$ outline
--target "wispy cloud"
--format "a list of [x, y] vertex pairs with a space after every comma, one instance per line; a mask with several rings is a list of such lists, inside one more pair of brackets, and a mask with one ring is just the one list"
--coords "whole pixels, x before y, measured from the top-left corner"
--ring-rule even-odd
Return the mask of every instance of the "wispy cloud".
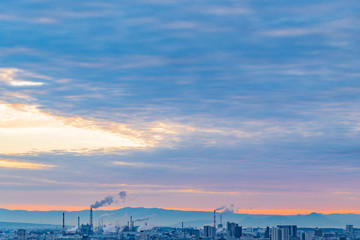
[[[343, 196], [332, 192], [351, 192], [348, 186], [359, 181], [359, 150], [358, 141], [360, 132], [359, 117], [359, 42], [357, 4], [353, 1], [276, 1], [265, 6], [262, 1], [191, 1], [187, 0], [95, 1], [70, 1], [62, 5], [58, 1], [7, 1], [0, 10], [1, 43], [0, 56], [0, 152], [3, 166], [21, 162], [57, 166], [34, 174], [30, 171], [0, 167], [1, 195], [4, 203], [17, 199], [35, 204], [41, 199], [45, 204], [85, 204], [91, 194], [103, 194], [123, 187], [141, 197], [133, 201], [134, 205], [180, 207], [210, 208], [224, 199], [243, 204], [242, 208], [274, 208], [285, 202], [292, 208], [309, 209], [326, 204], [336, 206], [340, 202], [356, 207], [354, 203], [344, 197], [359, 197], [351, 194]], [[181, 195], [181, 202], [168, 201]], [[29, 196], [28, 189], [38, 191]], [[53, 191], [51, 197], [44, 189]]]
[[242, 15], [249, 14], [252, 12], [249, 8], [236, 6], [232, 7], [216, 6], [210, 6], [212, 7], [208, 7], [205, 11], [205, 13], [207, 13], [215, 15], [221, 15], [225, 16], [234, 15]]
[[156, 164], [141, 162], [128, 162], [114, 161], [115, 166], [116, 165], [123, 166], [140, 167], [153, 167], [160, 168], [164, 166], [160, 164]]
[[287, 28], [289, 29], [285, 29], [269, 30], [262, 33], [265, 35], [277, 37], [292, 36], [299, 36], [311, 34], [322, 33], [323, 31], [324, 30], [309, 28]]
[[128, 124], [123, 124], [115, 122], [110, 122], [98, 120], [89, 120], [79, 117], [64, 117], [45, 112], [39, 109], [37, 105], [23, 104], [14, 104], [0, 103], [0, 114], [2, 117], [0, 120], [0, 137], [3, 143], [0, 147], [0, 154], [20, 154], [34, 152], [63, 151], [68, 152], [111, 151], [138, 148], [147, 148], [159, 146], [165, 146], [177, 140], [177, 135], [191, 130], [191, 128], [184, 125], [174, 123], [158, 122], [148, 124], [143, 130], [137, 130]]
[[49, 168], [55, 167], [52, 165], [42, 164], [38, 163], [26, 162], [12, 160], [4, 159], [0, 159], [0, 168], [6, 168], [25, 169], [32, 169], [32, 170]]
[[12, 86], [18, 87], [35, 86], [40, 86], [44, 85], [44, 82], [28, 80], [26, 79], [39, 79], [43, 80], [45, 79], [49, 79], [49, 77], [35, 74], [20, 69], [14, 68], [0, 68], [0, 81]]
[[209, 194], [226, 195], [240, 195], [240, 193], [238, 192], [231, 192], [217, 191], [213, 191], [198, 189], [169, 189], [167, 190], [158, 190], [161, 192], [172, 192], [176, 193], [193, 194]]
[[100, 123], [79, 118], [71, 118], [59, 117], [39, 110], [37, 106], [22, 104], [17, 105], [0, 103], [0, 114], [2, 117], [0, 121], [0, 137], [3, 143], [0, 148], [0, 153], [5, 154], [10, 154], [32, 152], [53, 151], [57, 150], [66, 151], [84, 152], [98, 149], [117, 148], [127, 148], [148, 147], [152, 144], [143, 139], [136, 136], [140, 133], [130, 129], [123, 125], [116, 127], [120, 132], [105, 130], [99, 127]]
[[48, 17], [41, 17], [39, 18], [35, 18], [31, 20], [32, 23], [47, 24], [51, 24], [59, 22], [56, 19]]

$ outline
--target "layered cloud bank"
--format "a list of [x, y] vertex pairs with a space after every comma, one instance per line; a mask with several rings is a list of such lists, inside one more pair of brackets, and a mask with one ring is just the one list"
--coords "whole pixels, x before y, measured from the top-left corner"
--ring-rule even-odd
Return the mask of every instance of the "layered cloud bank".
[[0, 168], [6, 168], [25, 169], [42, 169], [54, 167], [55, 166], [45, 164], [35, 163], [25, 162], [17, 161], [6, 159], [0, 159]]
[[33, 81], [27, 80], [23, 80], [21, 79], [26, 78], [49, 79], [49, 77], [43, 76], [38, 75], [15, 68], [0, 68], [0, 81], [1, 81], [7, 84], [15, 87], [30, 86], [39, 86], [44, 85], [44, 82]]
[[343, 211], [358, 210], [360, 194], [355, 183], [360, 182], [359, 143], [360, 132], [359, 35], [359, 5], [352, 1], [275, 1], [265, 5], [263, 1], [212, 0], [208, 1], [114, 1], [61, 1], [19, 1], [7, 1], [0, 10], [1, 45], [0, 50], [0, 192], [2, 197], [0, 205], [13, 204], [17, 206], [65, 206], [88, 207], [97, 199], [112, 195], [122, 189], [130, 194], [125, 204], [135, 206], [199, 209], [214, 209], [222, 204], [259, 213], [265, 209], [308, 209], [327, 211]]
[[2, 143], [0, 147], [0, 154], [21, 154], [35, 152], [64, 151], [81, 152], [86, 152], [96, 150], [104, 150], [112, 148], [122, 149], [135, 148], [145, 148], [151, 146], [151, 143], [139, 137], [139, 132], [129, 129], [123, 125], [115, 126], [113, 131], [109, 129], [102, 129], [99, 123], [79, 118], [73, 118], [59, 117], [39, 110], [37, 106], [32, 105], [12, 104], [0, 103], [0, 114], [2, 117], [0, 120], [0, 139]]

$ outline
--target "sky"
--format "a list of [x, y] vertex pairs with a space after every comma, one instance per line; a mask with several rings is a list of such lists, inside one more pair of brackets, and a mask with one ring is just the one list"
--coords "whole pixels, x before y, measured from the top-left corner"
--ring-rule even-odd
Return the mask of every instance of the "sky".
[[359, 2], [347, 0], [290, 1], [240, 0], [138, 0], [134, 1], [66, 0], [58, 1], [36, 0], [2, 0], [0, 11], [0, 207], [11, 209], [63, 210], [86, 209], [96, 201], [122, 191], [127, 191], [127, 199], [104, 208], [141, 207], [193, 210], [211, 210], [223, 205], [234, 205], [238, 212], [259, 213], [360, 212], [359, 170], [360, 146], [360, 61]]

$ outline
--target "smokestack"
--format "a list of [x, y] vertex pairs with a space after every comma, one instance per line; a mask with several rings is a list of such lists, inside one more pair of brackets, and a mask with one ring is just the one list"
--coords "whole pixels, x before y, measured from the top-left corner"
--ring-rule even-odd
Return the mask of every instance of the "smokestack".
[[90, 208], [90, 223], [89, 223], [92, 231], [93, 228], [93, 210], [91, 206]]
[[62, 234], [65, 235], [65, 212], [63, 212], [63, 229]]
[[222, 225], [222, 215], [220, 215], [220, 225]]
[[214, 227], [216, 230], [216, 210], [214, 210]]
[[80, 229], [80, 217], [78, 217], [78, 229]]
[[132, 216], [130, 216], [130, 231], [134, 230], [133, 229], [133, 225]]

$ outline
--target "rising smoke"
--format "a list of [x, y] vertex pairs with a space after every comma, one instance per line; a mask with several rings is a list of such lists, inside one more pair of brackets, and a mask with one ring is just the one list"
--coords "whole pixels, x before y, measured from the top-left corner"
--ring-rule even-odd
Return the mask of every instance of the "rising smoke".
[[213, 211], [218, 211], [222, 210], [226, 208], [226, 206], [222, 206], [218, 208]]
[[135, 220], [134, 222], [139, 222], [146, 221], [150, 219], [150, 217], [146, 217], [144, 218], [140, 218]]
[[127, 195], [125, 191], [120, 191], [116, 196], [112, 196], [110, 195], [104, 198], [103, 200], [97, 201], [93, 204], [92, 203], [91, 208], [96, 209], [103, 206], [109, 206], [114, 202], [116, 198], [120, 198], [122, 201], [123, 203], [126, 199], [126, 195]]
[[108, 196], [106, 197], [102, 200], [101, 201], [97, 201], [93, 204], [90, 206], [94, 209], [96, 209], [103, 206], [107, 206], [111, 205], [114, 201], [114, 197], [112, 196]]
[[115, 218], [112, 222], [112, 223], [105, 226], [104, 231], [105, 232], [113, 233], [117, 232], [121, 232], [123, 231], [125, 226], [123, 225], [122, 227], [122, 223], [123, 223], [128, 219], [128, 215], [126, 213], [123, 217], [119, 218]]
[[148, 221], [150, 218], [155, 216], [157, 214], [155, 214], [141, 218], [136, 219], [134, 222], [139, 222]]
[[229, 214], [234, 213], [234, 206], [232, 203], [228, 209], [227, 207], [221, 212], [220, 213], [221, 215], [225, 215]]
[[127, 194], [125, 191], [123, 191], [119, 192], [118, 196], [119, 195], [121, 200], [124, 202], [125, 202]]
[[145, 225], [139, 226], [137, 230], [138, 232], [151, 230], [156, 226], [152, 225], [148, 224], [150, 225], [146, 224]]
[[222, 206], [214, 210], [215, 211], [221, 211], [220, 213], [221, 215], [225, 215], [229, 214], [234, 213], [234, 204], [231, 204], [230, 207], [224, 206]]

